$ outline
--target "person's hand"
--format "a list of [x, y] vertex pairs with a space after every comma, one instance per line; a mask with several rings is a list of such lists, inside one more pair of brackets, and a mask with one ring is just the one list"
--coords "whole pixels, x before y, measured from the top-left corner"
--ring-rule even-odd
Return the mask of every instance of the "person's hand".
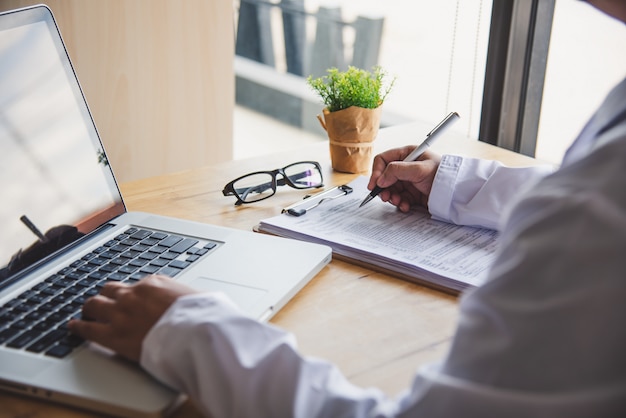
[[394, 205], [403, 212], [408, 212], [412, 206], [420, 205], [426, 208], [433, 183], [442, 156], [427, 150], [416, 162], [404, 162], [403, 160], [410, 152], [414, 150], [416, 146], [407, 146], [400, 148], [392, 149], [379, 154], [374, 158], [372, 172], [367, 189], [372, 190], [376, 185], [384, 189], [378, 196], [384, 201]]
[[88, 299], [85, 303], [82, 311], [84, 320], [72, 320], [68, 325], [71, 332], [109, 348], [121, 355], [136, 362], [140, 359], [142, 344], [144, 338], [152, 327], [176, 299], [184, 295], [198, 292], [167, 277], [154, 275], [146, 277], [134, 285], [127, 285], [119, 283], [107, 283], [101, 290], [100, 294]]

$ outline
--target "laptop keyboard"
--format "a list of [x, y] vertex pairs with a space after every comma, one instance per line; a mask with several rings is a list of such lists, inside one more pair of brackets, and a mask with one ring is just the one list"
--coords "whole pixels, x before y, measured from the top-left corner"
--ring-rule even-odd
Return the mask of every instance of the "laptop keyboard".
[[71, 318], [80, 318], [82, 306], [87, 298], [96, 295], [104, 284], [111, 281], [123, 282], [131, 284], [140, 280], [143, 276], [156, 273], [174, 277], [186, 268], [217, 247], [219, 243], [203, 241], [161, 232], [131, 227], [107, 243], [82, 257], [0, 307], [0, 346], [61, 358], [66, 356], [83, 343], [82, 339], [68, 331], [67, 324]]

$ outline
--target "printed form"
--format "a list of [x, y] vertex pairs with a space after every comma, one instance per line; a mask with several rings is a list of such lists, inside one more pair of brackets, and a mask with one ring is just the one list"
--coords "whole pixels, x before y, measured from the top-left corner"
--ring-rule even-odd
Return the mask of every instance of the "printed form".
[[420, 282], [426, 282], [455, 291], [479, 285], [483, 283], [497, 251], [497, 231], [451, 224], [432, 219], [426, 211], [413, 211], [406, 214], [399, 211], [392, 205], [376, 199], [359, 209], [359, 204], [368, 193], [366, 177], [359, 177], [350, 184], [354, 192], [338, 198], [325, 201], [301, 216], [281, 215], [261, 221], [259, 230], [267, 233], [329, 245], [335, 254], [362, 264], [378, 267], [384, 271]]

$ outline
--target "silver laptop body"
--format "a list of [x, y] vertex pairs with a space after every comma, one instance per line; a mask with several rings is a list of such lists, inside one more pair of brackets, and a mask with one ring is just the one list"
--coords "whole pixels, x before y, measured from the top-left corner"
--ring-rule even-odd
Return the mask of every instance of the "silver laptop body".
[[224, 292], [253, 317], [266, 321], [274, 314], [331, 260], [331, 250], [327, 247], [238, 230], [147, 214], [127, 212], [102, 145], [50, 10], [44, 6], [36, 6], [0, 14], [0, 177], [2, 184], [0, 215], [3, 231], [0, 247], [0, 389], [120, 416], [160, 416], [171, 410], [184, 397], [154, 380], [136, 366], [93, 344], [82, 343], [63, 334], [63, 324], [79, 310], [81, 302], [107, 280], [137, 281], [143, 274], [155, 272], [170, 274], [180, 281], [201, 289]]

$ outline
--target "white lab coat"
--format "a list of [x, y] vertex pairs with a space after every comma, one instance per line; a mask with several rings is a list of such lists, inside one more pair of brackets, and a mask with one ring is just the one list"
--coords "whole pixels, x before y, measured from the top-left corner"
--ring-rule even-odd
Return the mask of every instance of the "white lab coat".
[[547, 169], [509, 169], [497, 163], [445, 155], [437, 174], [428, 207], [435, 217], [458, 223], [496, 227], [501, 230], [501, 249], [485, 285], [462, 296], [460, 321], [448, 357], [417, 371], [412, 387], [393, 400], [376, 389], [363, 389], [350, 384], [335, 366], [319, 359], [305, 358], [298, 353], [293, 336], [273, 326], [261, 324], [244, 316], [221, 294], [192, 295], [179, 299], [152, 329], [144, 341], [141, 365], [158, 379], [190, 395], [206, 413], [216, 417], [464, 417], [626, 417], [626, 196], [626, 80], [616, 87], [566, 155], [561, 169], [549, 175]]

